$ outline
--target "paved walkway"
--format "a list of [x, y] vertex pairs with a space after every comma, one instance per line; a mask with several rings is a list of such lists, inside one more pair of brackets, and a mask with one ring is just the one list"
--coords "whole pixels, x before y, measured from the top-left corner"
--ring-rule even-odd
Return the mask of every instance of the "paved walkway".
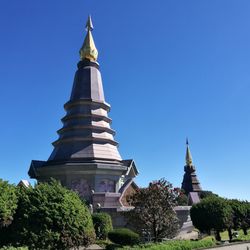
[[[105, 249], [96, 244], [93, 244], [88, 247], [87, 248], [83, 247], [77, 248], [79, 250], [101, 250]], [[75, 248], [71, 248], [70, 250], [75, 250]]]
[[242, 243], [244, 244], [241, 244], [227, 245], [214, 248], [204, 249], [205, 250], [250, 250], [250, 243]]
[[94, 245], [91, 245], [85, 249], [89, 250], [99, 250], [103, 249], [103, 248], [96, 244], [92, 244]]
[[187, 240], [194, 239], [198, 239], [198, 232], [196, 231], [194, 231], [194, 227], [190, 218], [190, 216], [187, 221], [188, 222], [184, 222], [182, 227], [179, 233], [175, 238], [176, 239], [182, 239]]

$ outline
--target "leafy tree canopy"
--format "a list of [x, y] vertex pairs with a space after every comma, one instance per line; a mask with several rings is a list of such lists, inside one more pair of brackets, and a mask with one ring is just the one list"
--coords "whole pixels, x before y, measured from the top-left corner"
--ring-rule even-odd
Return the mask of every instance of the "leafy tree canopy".
[[186, 195], [184, 190], [179, 188], [175, 188], [175, 191], [177, 195], [176, 200], [176, 204], [179, 206], [187, 206], [188, 204], [188, 196]]
[[243, 229], [245, 235], [246, 233], [247, 235], [247, 230], [250, 226], [250, 203], [246, 201], [241, 201], [234, 199], [228, 201], [233, 211], [233, 227], [235, 230], [238, 229]]
[[216, 194], [211, 191], [203, 190], [202, 190], [199, 195], [200, 197], [200, 199], [204, 199], [211, 196], [219, 197], [220, 196]]
[[197, 228], [202, 232], [210, 232], [213, 228], [217, 233], [217, 240], [219, 240], [220, 236], [219, 237], [219, 232], [224, 230], [230, 228], [232, 224], [232, 216], [233, 212], [232, 209], [229, 204], [228, 201], [222, 198], [214, 196], [210, 196], [200, 201], [200, 203], [193, 205], [190, 211], [191, 218], [194, 225]]
[[171, 184], [167, 181], [163, 179], [156, 181], [149, 184], [148, 188], [141, 188], [136, 191], [130, 198], [130, 202], [134, 209], [125, 214], [128, 218], [130, 223], [142, 234], [143, 230], [150, 233], [153, 237], [154, 241], [158, 241], [160, 239], [165, 237], [170, 238], [174, 237], [176, 235], [178, 228], [178, 220], [176, 215], [173, 209], [176, 204], [176, 198], [178, 194], [177, 190], [173, 188]]

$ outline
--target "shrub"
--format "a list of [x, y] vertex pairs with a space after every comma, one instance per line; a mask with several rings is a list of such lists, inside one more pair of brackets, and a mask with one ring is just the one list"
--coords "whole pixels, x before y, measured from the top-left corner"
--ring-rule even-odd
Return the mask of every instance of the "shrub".
[[134, 245], [139, 243], [139, 235], [136, 233], [126, 228], [121, 228], [117, 229], [113, 229], [115, 230], [109, 232], [108, 235], [109, 239], [113, 242], [117, 244], [124, 245]]
[[6, 181], [4, 181], [0, 179], [0, 228], [8, 225], [12, 222], [13, 218], [13, 215], [17, 207], [17, 199], [16, 190], [15, 186], [10, 184]]
[[35, 186], [35, 188], [30, 188], [21, 190], [18, 204], [18, 208], [14, 217], [14, 220], [10, 227], [10, 232], [13, 243], [17, 245], [26, 245], [30, 249], [68, 249], [71, 247], [76, 247], [82, 245], [87, 245], [93, 242], [95, 235], [92, 221], [90, 213], [87, 207], [82, 202], [76, 193], [63, 187], [57, 181], [53, 181], [50, 183], [41, 183]]
[[103, 239], [103, 240], [107, 239], [108, 235], [109, 232], [113, 229], [112, 222], [110, 215], [106, 213], [94, 213], [92, 216], [92, 218], [95, 230], [96, 236], [99, 239]]
[[8, 238], [9, 234], [8, 233], [9, 225], [12, 223], [14, 214], [16, 210], [17, 206], [17, 195], [16, 188], [15, 186], [10, 184], [6, 181], [4, 181], [0, 179], [0, 247], [8, 244], [9, 243]]

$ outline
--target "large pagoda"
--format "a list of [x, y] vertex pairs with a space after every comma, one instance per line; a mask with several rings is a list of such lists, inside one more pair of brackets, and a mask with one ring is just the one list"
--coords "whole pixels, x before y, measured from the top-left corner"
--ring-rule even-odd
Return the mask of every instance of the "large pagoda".
[[118, 150], [118, 144], [114, 139], [115, 131], [110, 127], [111, 119], [107, 116], [111, 106], [105, 101], [101, 74], [99, 70], [99, 65], [97, 61], [98, 54], [92, 34], [93, 27], [90, 15], [86, 25], [87, 33], [83, 44], [80, 50], [80, 60], [78, 64], [78, 68], [75, 74], [73, 86], [70, 99], [64, 106], [66, 114], [62, 119], [63, 127], [57, 131], [59, 138], [53, 143], [54, 149], [47, 161], [40, 161], [32, 160], [29, 172], [30, 177], [36, 179], [40, 182], [48, 181], [52, 178], [59, 180], [63, 185], [76, 191], [84, 198], [95, 206], [97, 204], [103, 208], [121, 208], [127, 206], [126, 195], [134, 190], [136, 186], [132, 179], [138, 174], [137, 169], [133, 160], [122, 160]]

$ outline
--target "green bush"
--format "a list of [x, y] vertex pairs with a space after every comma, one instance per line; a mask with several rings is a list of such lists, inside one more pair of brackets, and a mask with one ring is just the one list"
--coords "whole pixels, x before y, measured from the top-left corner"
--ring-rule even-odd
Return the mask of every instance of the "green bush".
[[107, 239], [108, 235], [108, 234], [112, 229], [113, 231], [112, 221], [110, 215], [106, 213], [94, 213], [92, 216], [92, 218], [94, 226], [97, 239], [101, 239], [103, 240]]
[[109, 232], [108, 234], [108, 238], [113, 242], [116, 244], [125, 245], [134, 245], [139, 243], [139, 235], [131, 230], [126, 228], [121, 228], [117, 229], [113, 229], [115, 230]]
[[17, 208], [17, 191], [15, 186], [10, 184], [6, 181], [4, 181], [0, 179], [0, 247], [8, 244], [8, 236], [9, 236], [8, 232], [8, 228], [11, 223], [12, 223], [14, 214]]
[[15, 186], [10, 184], [6, 181], [3, 181], [1, 178], [0, 180], [0, 228], [8, 225], [12, 222], [13, 218], [13, 215], [17, 207], [17, 199], [16, 190]]
[[88, 245], [94, 241], [95, 235], [92, 221], [90, 213], [87, 207], [82, 202], [76, 193], [63, 187], [57, 181], [53, 181], [50, 183], [41, 183], [35, 186], [35, 188], [30, 188], [21, 190], [18, 204], [18, 208], [14, 217], [14, 221], [10, 226], [11, 243], [18, 246], [23, 245], [28, 246], [29, 249], [66, 249], [83, 245]]

